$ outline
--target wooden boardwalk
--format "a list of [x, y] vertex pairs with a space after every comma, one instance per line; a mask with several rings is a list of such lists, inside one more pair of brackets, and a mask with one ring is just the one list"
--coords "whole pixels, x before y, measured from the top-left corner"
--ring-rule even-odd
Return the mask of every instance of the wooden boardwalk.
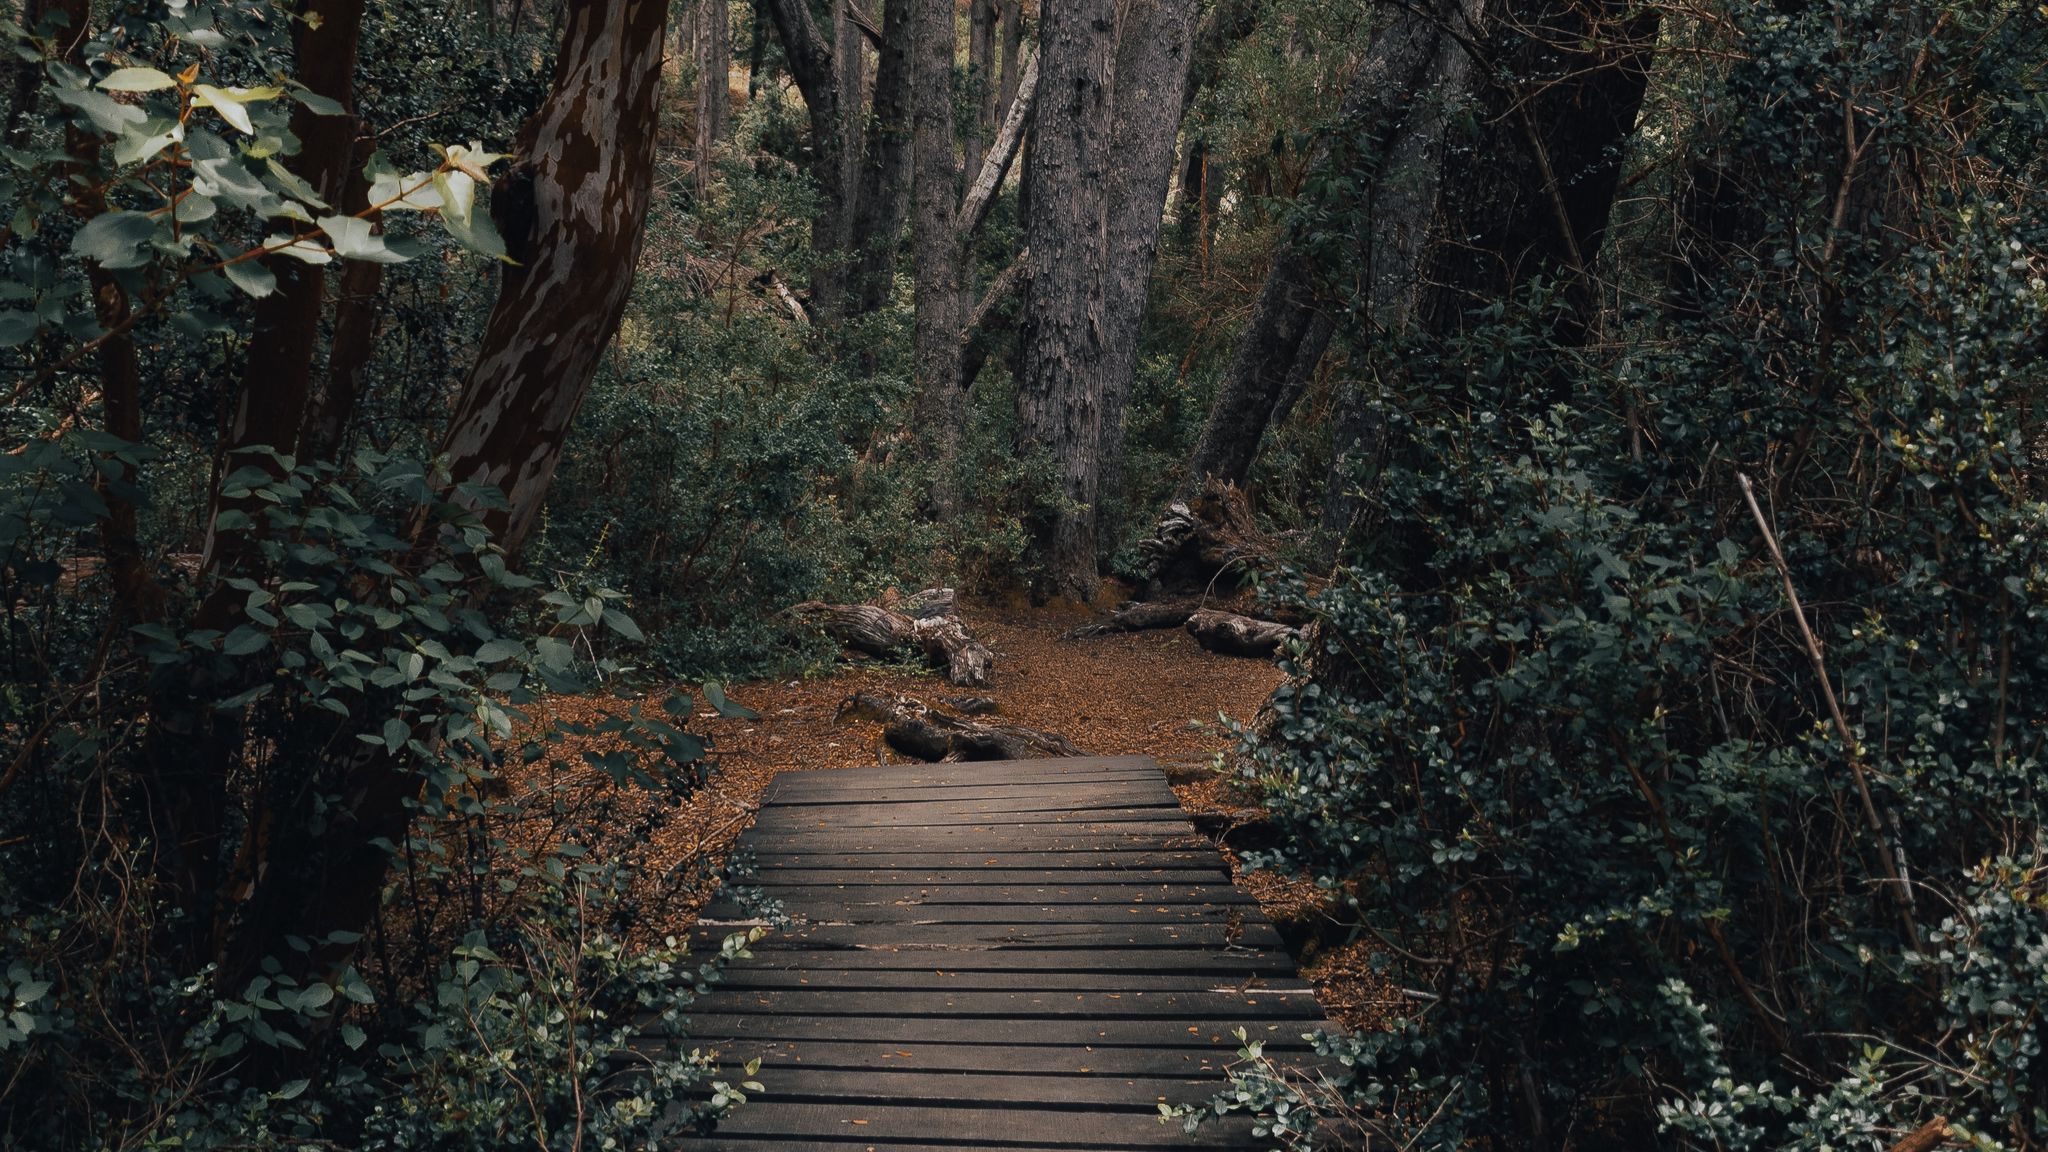
[[[1024, 1152], [1254, 1146], [1248, 1123], [1207, 1126], [1194, 1137], [1157, 1118], [1159, 1102], [1195, 1102], [1220, 1088], [1241, 1026], [1282, 1059], [1308, 1056], [1302, 1035], [1324, 1025], [1322, 1012], [1254, 900], [1233, 885], [1214, 847], [1188, 825], [1158, 766], [1146, 757], [928, 765], [782, 774], [771, 786], [757, 823], [741, 843], [758, 858], [759, 882], [795, 921], [768, 938], [692, 1011], [692, 1042], [719, 1048], [733, 1064], [759, 1055], [764, 1087], [711, 1137], [682, 1145], [705, 1150], [821, 1149], [908, 1152], [985, 1148]], [[745, 913], [726, 901], [709, 908], [699, 939], [717, 940]]]

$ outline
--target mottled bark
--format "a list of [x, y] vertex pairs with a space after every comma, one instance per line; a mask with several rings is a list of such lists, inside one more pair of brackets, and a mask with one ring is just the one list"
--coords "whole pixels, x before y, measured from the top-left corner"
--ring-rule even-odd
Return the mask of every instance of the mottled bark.
[[909, 208], [911, 137], [910, 112], [910, 16], [915, 0], [887, 0], [873, 88], [871, 115], [861, 168], [854, 234], [859, 245], [851, 278], [851, 313], [856, 316], [872, 312], [886, 305], [893, 292], [897, 246]]
[[1075, 0], [1048, 5], [1041, 19], [1040, 88], [1034, 119], [1032, 153], [1025, 176], [1029, 204], [1025, 237], [1035, 265], [1028, 289], [1017, 407], [1019, 453], [1049, 456], [1057, 479], [1056, 505], [1032, 516], [1034, 595], [1092, 600], [1098, 584], [1096, 523], [1101, 439], [1104, 230], [1109, 182], [1115, 10], [1113, 0]]
[[829, 325], [844, 313], [844, 290], [847, 279], [846, 252], [849, 236], [848, 190], [845, 184], [839, 78], [834, 49], [819, 30], [806, 0], [763, 0], [783, 47], [792, 75], [806, 105], [810, 129], [810, 169], [819, 201], [810, 226], [814, 264], [811, 277], [811, 311], [814, 319]]
[[[840, 120], [840, 183], [843, 199], [842, 211], [849, 224], [858, 217], [858, 185], [863, 156], [863, 145], [867, 116], [867, 70], [860, 25], [853, 4], [845, 0], [838, 0], [834, 23], [835, 72]], [[857, 235], [849, 231], [849, 241]]]
[[960, 385], [958, 343], [961, 326], [963, 249], [955, 221], [958, 169], [956, 162], [952, 83], [956, 38], [952, 0], [912, 0], [913, 169], [914, 173], [913, 252], [916, 280], [912, 370], [918, 393], [916, 419], [923, 432], [922, 449], [932, 469], [931, 507], [938, 518], [950, 518], [957, 508], [958, 493], [953, 474], [966, 408]]
[[1191, 58], [1200, 6], [1197, 0], [1130, 0], [1123, 10], [1118, 37], [1106, 233], [1100, 470], [1100, 532], [1114, 540], [1116, 511], [1123, 496], [1124, 412], [1135, 373], [1155, 254], [1174, 165], [1179, 126], [1186, 102]]
[[694, 182], [700, 196], [712, 182], [717, 146], [724, 140], [730, 121], [730, 92], [731, 44], [729, 0], [700, 0], [694, 21], [694, 54], [698, 73], [695, 96]]
[[620, 320], [632, 282], [652, 178], [665, 0], [573, 0], [550, 96], [521, 132], [518, 166], [505, 178], [495, 200], [511, 256], [481, 346], [442, 445], [454, 482], [502, 488], [511, 508], [484, 515], [506, 552], [517, 553], [537, 516], [575, 411]]
[[[1276, 252], [1251, 316], [1192, 455], [1179, 489], [1183, 495], [1198, 491], [1209, 478], [1240, 485], [1245, 479], [1279, 395], [1295, 365], [1295, 354], [1311, 327], [1318, 308], [1316, 259], [1302, 238], [1289, 233]], [[1339, 119], [1339, 133], [1365, 135], [1363, 145], [1333, 149], [1328, 141], [1318, 144], [1309, 164], [1312, 173], [1339, 162], [1356, 166], [1353, 179], [1369, 179], [1375, 153], [1397, 131], [1412, 101], [1431, 81], [1431, 70], [1447, 37], [1429, 13], [1403, 9], [1382, 32], [1353, 77]]]

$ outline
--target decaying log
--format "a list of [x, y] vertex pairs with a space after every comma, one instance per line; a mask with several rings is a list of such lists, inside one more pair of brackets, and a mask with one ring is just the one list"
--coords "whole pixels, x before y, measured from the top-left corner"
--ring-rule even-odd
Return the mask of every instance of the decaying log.
[[933, 665], [946, 667], [949, 683], [957, 686], [982, 686], [988, 684], [992, 655], [989, 649], [974, 638], [956, 617], [944, 616], [914, 621], [912, 629], [913, 639]]
[[1192, 614], [1186, 625], [1187, 630], [1205, 650], [1227, 655], [1267, 658], [1277, 652], [1282, 643], [1297, 638], [1300, 634], [1298, 630], [1286, 625], [1214, 610], [1205, 609]]
[[1132, 601], [1121, 606], [1107, 619], [1080, 626], [1063, 633], [1062, 639], [1077, 639], [1133, 631], [1181, 627], [1202, 605], [1202, 600], [1191, 598], [1156, 602]]
[[1219, 575], [1235, 569], [1243, 574], [1264, 566], [1273, 554], [1272, 540], [1259, 528], [1245, 492], [1237, 486], [1211, 479], [1191, 501], [1174, 501], [1163, 514], [1150, 537], [1138, 543], [1153, 584], [1161, 588], [1207, 588]]
[[899, 752], [928, 761], [977, 761], [1044, 758], [1084, 755], [1062, 735], [1018, 726], [970, 720], [940, 712], [913, 698], [881, 696], [863, 693], [848, 698], [838, 709], [838, 719], [856, 718], [884, 724], [884, 740]]
[[1937, 1117], [1905, 1137], [1893, 1146], [1890, 1152], [1931, 1152], [1947, 1141], [1951, 1134], [1951, 1128], [1945, 1117]]
[[956, 598], [952, 589], [927, 589], [901, 601], [902, 611], [873, 605], [840, 605], [813, 601], [796, 605], [791, 611], [818, 624], [833, 640], [850, 649], [873, 656], [891, 658], [915, 651], [934, 666], [945, 670], [950, 684], [974, 688], [988, 684], [993, 656], [952, 613]]

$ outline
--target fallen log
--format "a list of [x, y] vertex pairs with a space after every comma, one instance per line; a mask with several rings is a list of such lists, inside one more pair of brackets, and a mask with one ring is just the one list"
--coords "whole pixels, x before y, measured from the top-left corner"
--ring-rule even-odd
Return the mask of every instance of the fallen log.
[[1106, 619], [1071, 629], [1062, 635], [1062, 639], [1077, 639], [1133, 631], [1180, 627], [1203, 605], [1200, 599], [1153, 602], [1130, 602], [1118, 608]]
[[974, 638], [957, 616], [951, 615], [955, 596], [951, 589], [928, 589], [902, 601], [906, 612], [873, 605], [808, 602], [796, 605], [791, 611], [818, 624], [827, 635], [848, 649], [882, 658], [894, 658], [914, 651], [935, 667], [944, 670], [951, 685], [976, 688], [988, 684], [993, 658], [991, 651]]
[[911, 697], [886, 697], [862, 692], [846, 699], [837, 711], [840, 721], [853, 718], [884, 724], [884, 740], [899, 752], [924, 760], [952, 762], [1050, 758], [1085, 754], [1062, 735], [1019, 726], [970, 720], [940, 712]]
[[1205, 650], [1227, 655], [1267, 658], [1275, 654], [1284, 642], [1298, 638], [1300, 631], [1287, 625], [1214, 610], [1205, 609], [1192, 613], [1185, 628]]

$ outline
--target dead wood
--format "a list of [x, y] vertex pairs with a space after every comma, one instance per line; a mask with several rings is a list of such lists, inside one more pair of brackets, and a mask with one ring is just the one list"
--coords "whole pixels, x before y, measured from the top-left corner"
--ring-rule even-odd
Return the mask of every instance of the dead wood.
[[791, 611], [817, 624], [831, 639], [854, 651], [889, 659], [915, 651], [934, 667], [943, 670], [954, 686], [977, 687], [988, 684], [993, 656], [952, 612], [956, 599], [953, 589], [927, 589], [901, 601], [901, 611], [874, 605], [807, 602], [796, 605]]
[[1077, 627], [1064, 633], [1061, 638], [1069, 640], [1124, 632], [1181, 627], [1204, 603], [1197, 597], [1167, 601], [1151, 602], [1133, 601], [1121, 606], [1106, 619]]
[[923, 760], [949, 762], [1049, 758], [1084, 754], [1062, 735], [1014, 725], [971, 720], [941, 712], [912, 697], [884, 697], [864, 693], [849, 697], [837, 710], [840, 720], [855, 718], [883, 724], [886, 743], [900, 752]]
[[1138, 543], [1155, 585], [1161, 588], [1209, 588], [1219, 576], [1234, 572], [1242, 576], [1267, 565], [1274, 554], [1273, 541], [1258, 525], [1246, 493], [1235, 485], [1211, 479], [1193, 500], [1173, 502], [1159, 520], [1151, 537]]
[[1299, 637], [1299, 630], [1287, 625], [1214, 610], [1203, 609], [1192, 614], [1186, 624], [1187, 630], [1205, 650], [1227, 655], [1267, 658], [1275, 654], [1282, 643]]
[[1946, 1142], [1951, 1134], [1951, 1129], [1945, 1117], [1937, 1117], [1905, 1137], [1893, 1146], [1890, 1152], [1931, 1152]]

